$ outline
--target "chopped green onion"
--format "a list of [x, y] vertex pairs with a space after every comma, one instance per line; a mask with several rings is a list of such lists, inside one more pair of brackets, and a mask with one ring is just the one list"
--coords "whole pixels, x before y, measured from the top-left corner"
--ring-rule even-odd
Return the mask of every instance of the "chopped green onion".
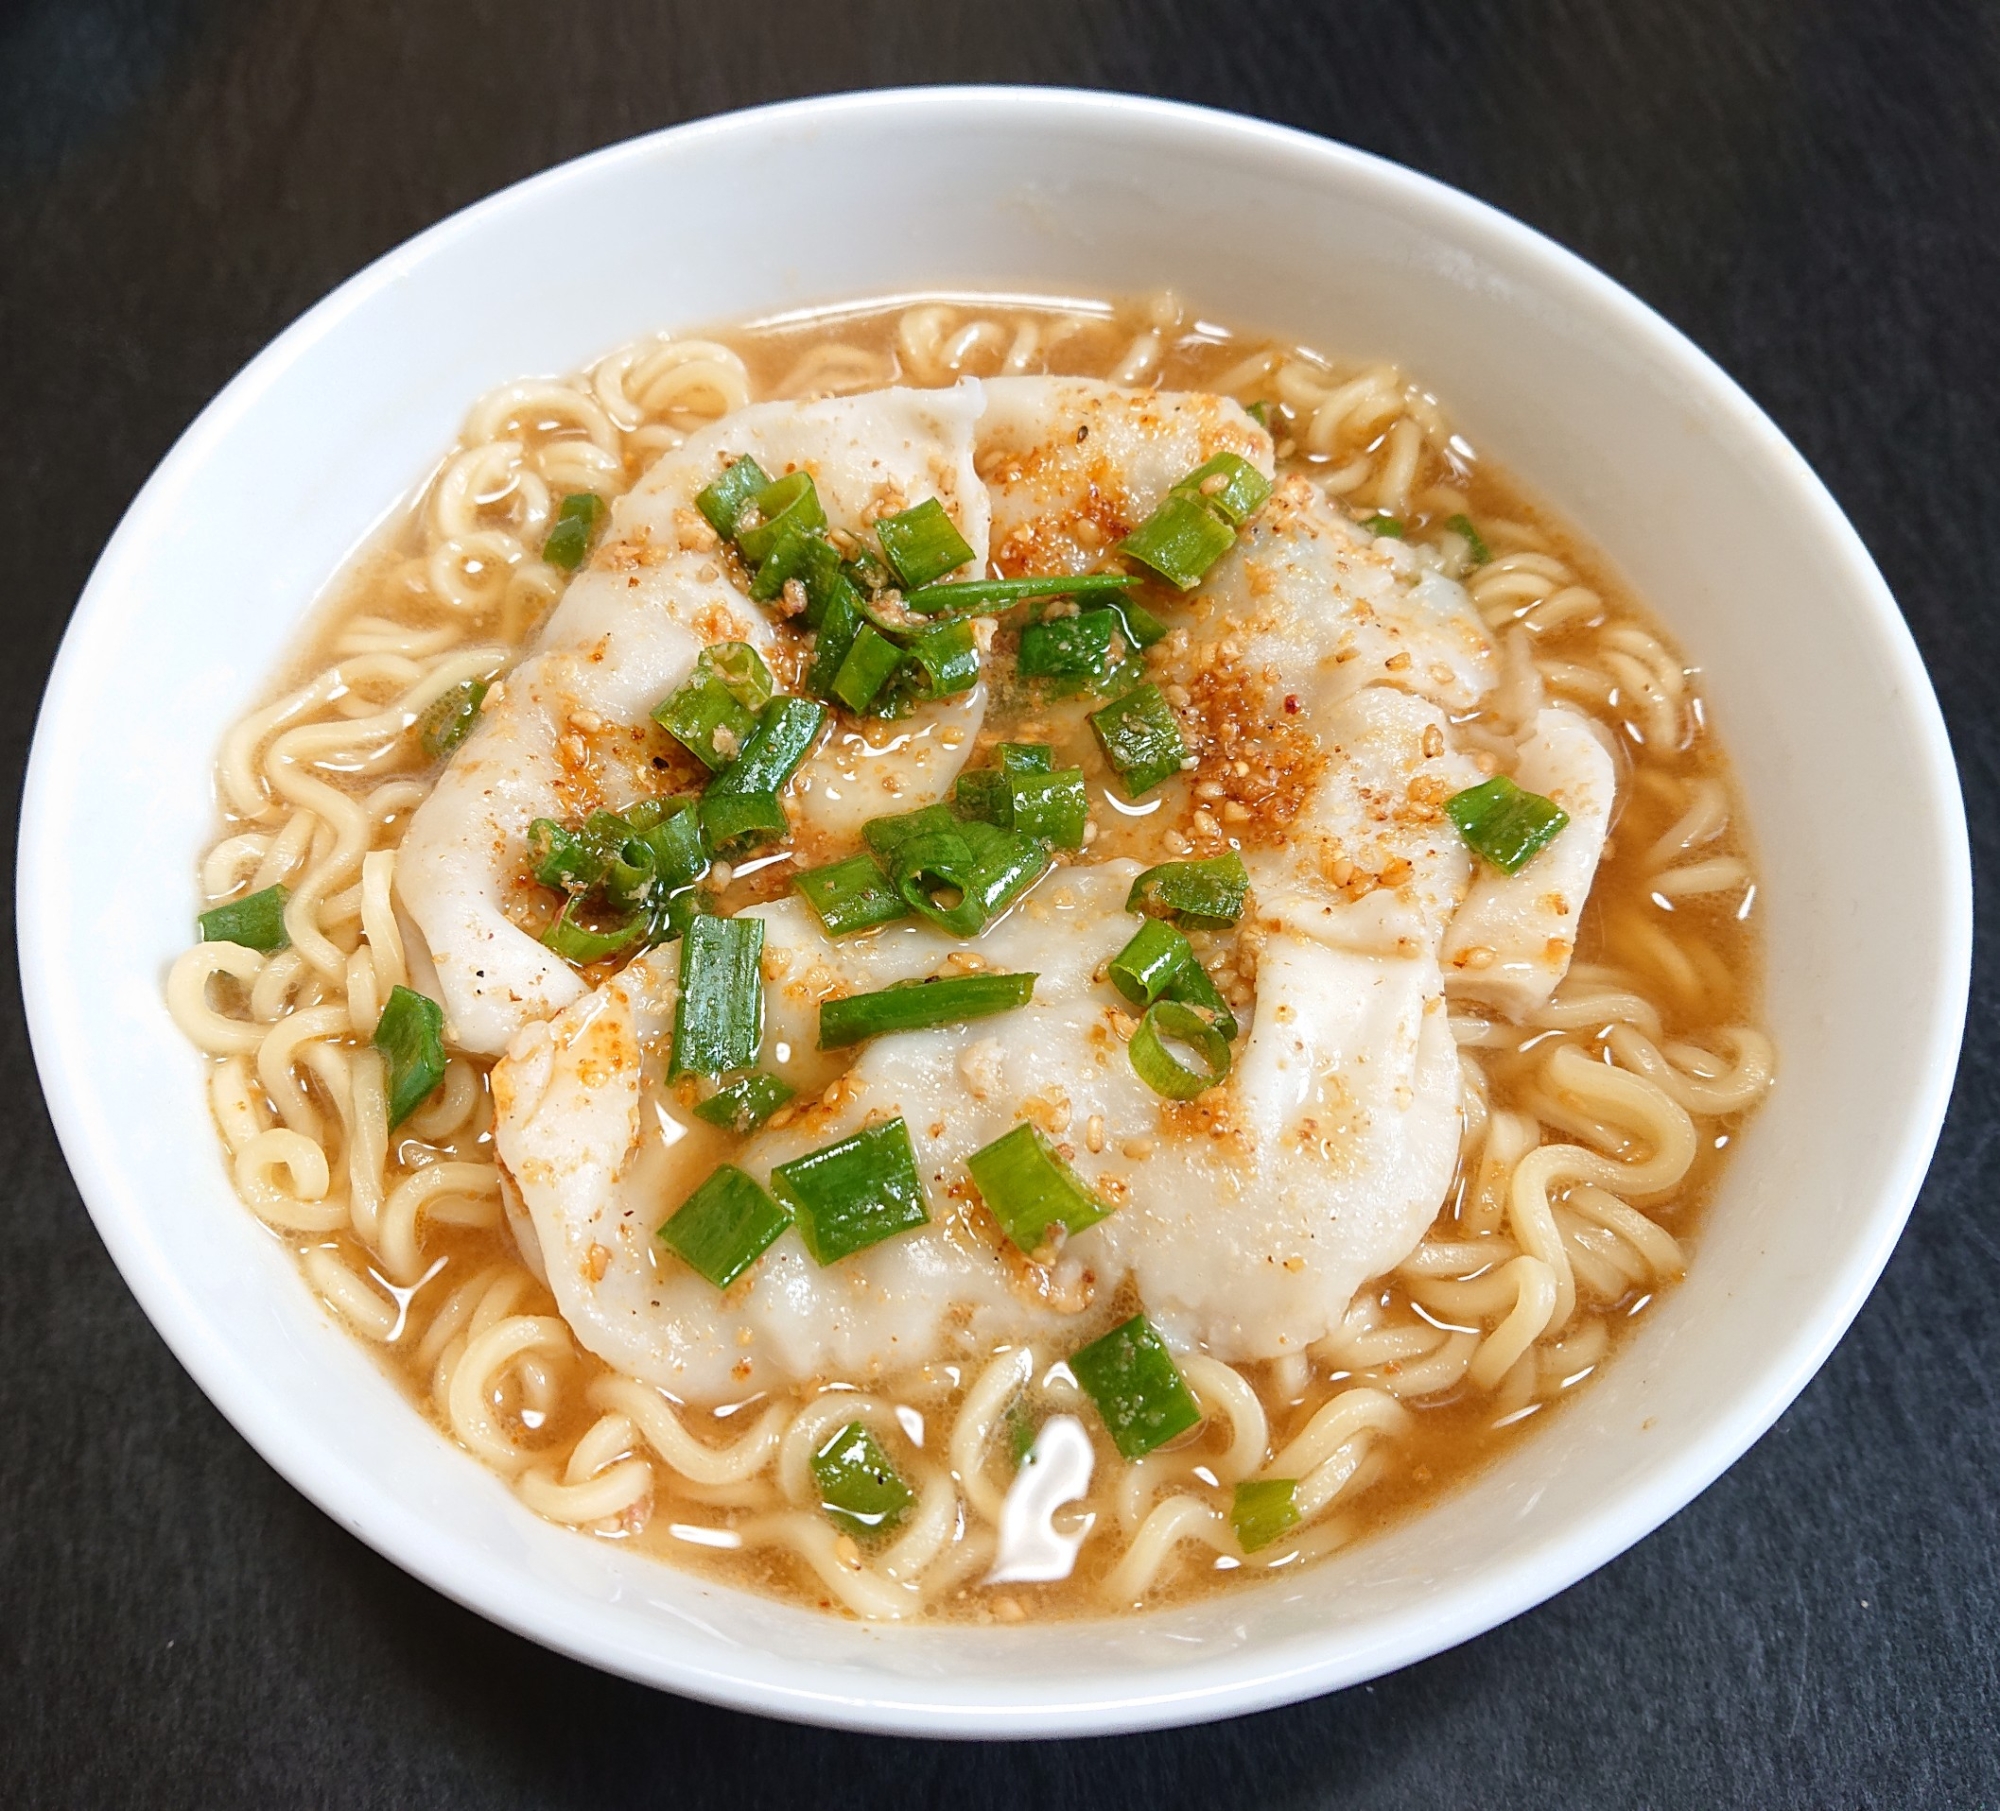
[[1008, 777], [1011, 828], [1070, 850], [1081, 849], [1088, 823], [1088, 798], [1081, 767], [1048, 774], [1017, 773]]
[[903, 512], [876, 520], [875, 531], [884, 555], [906, 592], [929, 585], [973, 559], [973, 552], [937, 498], [930, 498]]
[[1240, 1028], [1232, 1009], [1198, 959], [1191, 959], [1188, 964], [1174, 975], [1166, 987], [1163, 997], [1192, 1009], [1211, 1021], [1223, 1040], [1234, 1040]]
[[1192, 948], [1184, 934], [1162, 920], [1150, 918], [1109, 965], [1109, 979], [1127, 1000], [1143, 1009], [1165, 995], [1169, 984], [1184, 966], [1196, 963]]
[[754, 1071], [722, 1087], [712, 1096], [694, 1106], [693, 1113], [705, 1122], [745, 1137], [760, 1127], [781, 1107], [794, 1097], [795, 1090], [780, 1078], [760, 1071]]
[[541, 885], [561, 890], [587, 891], [601, 880], [606, 864], [606, 855], [589, 838], [571, 831], [551, 819], [533, 819], [528, 828], [528, 850], [534, 876]]
[[1272, 404], [1267, 400], [1261, 399], [1245, 405], [1245, 412], [1261, 426], [1269, 430]]
[[1098, 600], [1098, 606], [1119, 617], [1123, 638], [1131, 649], [1142, 651], [1163, 639], [1168, 632], [1166, 624], [1148, 609], [1129, 598], [1114, 594]]
[[896, 1526], [917, 1498], [867, 1427], [858, 1420], [837, 1431], [813, 1456], [811, 1465], [823, 1509], [836, 1524], [860, 1539], [884, 1535]]
[[1197, 495], [1177, 490], [1171, 491], [1147, 519], [1119, 544], [1119, 551], [1143, 564], [1184, 592], [1198, 584], [1205, 572], [1235, 544], [1235, 529]]
[[646, 938], [648, 945], [663, 944], [685, 935], [696, 914], [712, 911], [715, 902], [713, 895], [701, 888], [685, 886], [654, 897], [649, 910]]
[[737, 522], [753, 499], [770, 485], [770, 480], [754, 459], [746, 455], [729, 464], [719, 477], [696, 496], [696, 506], [719, 536], [726, 540], [734, 539]]
[[228, 942], [259, 951], [276, 951], [289, 946], [290, 938], [283, 918], [290, 892], [280, 883], [238, 899], [230, 901], [199, 914], [198, 922], [203, 942]]
[[642, 823], [640, 806], [629, 809], [625, 815], [634, 832], [633, 839], [647, 850], [656, 886], [680, 888], [700, 878], [708, 866], [708, 857], [702, 842], [697, 801], [683, 798], [661, 805], [657, 812], [648, 810]]
[[866, 711], [903, 661], [903, 650], [871, 624], [864, 622], [851, 642], [829, 690], [831, 697], [858, 714]]
[[850, 584], [841, 594], [832, 597], [817, 624], [805, 687], [811, 695], [824, 699], [834, 698], [833, 688], [846, 657], [860, 631], [866, 624], [857, 593]]
[[486, 680], [471, 679], [447, 690], [434, 701], [419, 722], [419, 742], [427, 758], [438, 759], [450, 755], [466, 738], [477, 721], [483, 701], [489, 688]]
[[659, 1237], [699, 1274], [719, 1289], [728, 1289], [790, 1225], [789, 1217], [764, 1189], [740, 1169], [725, 1164], [717, 1168], [685, 1201], [660, 1229]]
[[806, 574], [830, 556], [837, 570], [838, 554], [819, 532], [787, 525], [758, 567], [749, 588], [750, 596], [756, 601], [768, 603], [780, 596], [789, 580], [796, 579], [804, 586]]
[[1128, 797], [1135, 798], [1180, 771], [1189, 754], [1176, 719], [1157, 685], [1149, 682], [1090, 715], [1090, 721], [1110, 764], [1118, 774]]
[[858, 854], [843, 861], [796, 874], [794, 884], [814, 908], [828, 934], [837, 937], [888, 923], [907, 915], [909, 907], [870, 855]]
[[859, 591], [843, 569], [838, 552], [822, 534], [808, 537], [802, 563], [797, 573], [806, 593], [806, 609], [802, 618], [804, 627], [817, 629], [835, 603], [844, 599], [852, 605], [859, 599]]
[[722, 918], [698, 912], [683, 936], [669, 1076], [692, 1074], [716, 1076], [753, 1065], [761, 1039], [763, 1014], [761, 961], [766, 925], [756, 917]]
[[820, 1005], [818, 1045], [821, 1050], [840, 1048], [894, 1032], [930, 1028], [986, 1017], [1025, 1005], [1032, 997], [1035, 973], [972, 974], [901, 983], [877, 991], [824, 1000]]
[[[954, 803], [959, 814], [1006, 828], [1014, 827], [1014, 777], [1050, 774], [1054, 755], [1049, 745], [1003, 743], [996, 747], [997, 766], [960, 773], [954, 787]], [[1081, 770], [1065, 770], [1080, 775]]]
[[752, 504], [761, 519], [755, 526], [736, 529], [735, 540], [745, 560], [761, 565], [787, 537], [825, 528], [826, 519], [810, 474], [802, 470], [778, 478], [755, 495]]
[[823, 1267], [891, 1236], [927, 1223], [929, 1215], [905, 1121], [898, 1117], [776, 1167], [771, 1173], [773, 1191], [790, 1209], [811, 1257]]
[[699, 808], [704, 837], [717, 854], [736, 854], [784, 836], [789, 827], [778, 796], [812, 748], [827, 718], [826, 708], [820, 703], [786, 696], [775, 698], [763, 708], [757, 727], [736, 762], [713, 777], [701, 795]]
[[1039, 1436], [1040, 1427], [1025, 1397], [1017, 1396], [1008, 1413], [1008, 1447], [1014, 1470], [1018, 1472], [1025, 1463]]
[[1012, 823], [1012, 789], [1010, 776], [1001, 770], [989, 768], [961, 772], [954, 783], [953, 805], [962, 817], [986, 822], [1001, 828], [1010, 828]]
[[1447, 800], [1445, 808], [1468, 846], [1506, 874], [1515, 874], [1547, 846], [1569, 822], [1568, 814], [1549, 798], [1524, 790], [1506, 775], [1498, 775]]
[[1377, 537], [1401, 540], [1405, 537], [1405, 525], [1401, 520], [1384, 513], [1379, 513], [1364, 520], [1361, 525]]
[[653, 710], [653, 719], [712, 771], [720, 771], [736, 759], [756, 729], [757, 717], [742, 705], [726, 684], [713, 677], [702, 677], [698, 673]]
[[857, 586], [865, 591], [873, 592], [894, 588], [898, 581], [887, 565], [874, 551], [864, 546], [859, 546], [844, 563], [843, 569]]
[[1492, 557], [1490, 548], [1469, 516], [1461, 512], [1447, 519], [1446, 527], [1464, 538], [1468, 546], [1468, 558], [1475, 567], [1489, 562]]
[[569, 963], [586, 966], [614, 955], [630, 946], [648, 926], [644, 913], [634, 911], [622, 922], [606, 930], [594, 930], [578, 921], [577, 914], [583, 900], [581, 896], [570, 896], [557, 917], [542, 934], [541, 942]]
[[[891, 879], [910, 908], [953, 935], [975, 937], [1001, 912], [1043, 876], [1052, 862], [1048, 846], [1037, 839], [975, 821], [913, 837], [902, 843], [891, 857]], [[949, 903], [941, 895], [956, 894]]]
[[1136, 1460], [1200, 1423], [1202, 1413], [1163, 1340], [1141, 1313], [1070, 1356], [1067, 1363], [1082, 1389], [1090, 1396], [1123, 1458]]
[[886, 859], [893, 858], [903, 845], [918, 836], [944, 831], [955, 832], [961, 828], [960, 819], [948, 804], [941, 802], [916, 810], [867, 820], [863, 826], [864, 838], [875, 852]]
[[1130, 575], [1110, 573], [1033, 575], [1007, 579], [970, 579], [928, 584], [906, 593], [904, 603], [910, 611], [920, 614], [994, 614], [1026, 599], [1062, 596], [1094, 596], [1119, 593], [1140, 583]]
[[755, 647], [743, 641], [723, 641], [706, 646], [698, 656], [696, 670], [701, 675], [713, 678], [725, 686], [740, 705], [753, 712], [761, 711], [775, 693], [775, 683], [766, 662]]
[[1233, 528], [1242, 526], [1268, 499], [1274, 486], [1256, 467], [1231, 451], [1217, 453], [1172, 488], [1177, 492], [1196, 496]]
[[913, 676], [918, 675], [916, 695], [925, 699], [938, 699], [967, 691], [977, 684], [980, 674], [980, 657], [970, 623], [963, 621], [944, 622], [915, 636], [906, 645]]
[[1230, 1515], [1239, 1546], [1249, 1554], [1271, 1544], [1300, 1521], [1295, 1497], [1297, 1480], [1287, 1479], [1246, 1479], [1235, 1483]]
[[967, 1168], [990, 1212], [1015, 1246], [1031, 1255], [1047, 1244], [1051, 1226], [1060, 1225], [1073, 1235], [1104, 1218], [1112, 1211], [1061, 1159], [1033, 1124], [1023, 1123], [966, 1158]]
[[391, 1129], [401, 1124], [443, 1081], [447, 1067], [443, 1041], [444, 1012], [437, 1002], [401, 984], [393, 988], [381, 1011], [371, 1041], [386, 1056], [388, 1069], [388, 1122]]
[[1249, 878], [1240, 855], [1233, 851], [1211, 858], [1164, 863], [1147, 870], [1136, 878], [1127, 896], [1126, 910], [1198, 927], [1218, 927], [1233, 924], [1240, 918], [1247, 902]]
[[1028, 625], [1021, 631], [1017, 670], [1025, 677], [1069, 679], [1104, 679], [1116, 663], [1112, 645], [1120, 636], [1121, 621], [1112, 610], [1102, 609]]
[[550, 564], [573, 572], [587, 555], [591, 541], [608, 507], [604, 499], [593, 493], [583, 492], [566, 496], [559, 508], [556, 523], [543, 543], [542, 558]]
[[[1129, 1041], [1128, 1052], [1134, 1070], [1153, 1091], [1173, 1100], [1190, 1100], [1221, 1083], [1229, 1072], [1231, 1061], [1229, 1040], [1216, 1025], [1192, 1006], [1170, 999], [1162, 999], [1149, 1006]], [[1204, 1066], [1199, 1069], [1183, 1064], [1168, 1046], [1167, 1039], [1193, 1050]]]

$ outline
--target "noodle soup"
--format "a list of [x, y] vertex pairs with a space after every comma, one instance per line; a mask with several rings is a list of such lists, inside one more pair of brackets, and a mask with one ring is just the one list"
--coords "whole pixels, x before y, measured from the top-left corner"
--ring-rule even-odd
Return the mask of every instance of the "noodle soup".
[[1774, 1054], [1756, 1024], [1755, 885], [1727, 771], [1680, 656], [1577, 544], [1480, 459], [1411, 377], [1190, 320], [1169, 295], [1092, 309], [961, 297], [640, 343], [568, 381], [515, 383], [487, 398], [405, 519], [339, 580], [296, 669], [221, 751], [222, 833], [201, 864], [205, 933], [168, 982], [177, 1019], [212, 1060], [212, 1107], [245, 1203], [296, 1250], [306, 1280], [441, 1426], [545, 1516], [729, 1580], [867, 1618], [1014, 1620], [1121, 1612], [1325, 1556], [1459, 1481], [1613, 1361], [1620, 1333], [1682, 1269], [1735, 1125], [1769, 1086]]

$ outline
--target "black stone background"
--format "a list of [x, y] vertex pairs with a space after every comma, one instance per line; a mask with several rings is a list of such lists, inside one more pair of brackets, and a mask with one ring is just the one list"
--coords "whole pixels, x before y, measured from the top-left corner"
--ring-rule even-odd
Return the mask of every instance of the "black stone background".
[[[95, 555], [150, 468], [239, 365], [322, 293], [409, 234], [516, 177], [629, 134], [771, 98], [874, 85], [973, 80], [1088, 84], [1227, 106], [1344, 139], [1460, 185], [1572, 246], [1672, 318], [1745, 384], [1826, 478], [1887, 573], [1936, 677], [1965, 774], [1986, 926], [1999, 828], [1993, 421], [2000, 410], [2000, 9], [1923, 0], [1691, 0], [1685, 5], [1543, 0], [1155, 0], [519, 4], [517, 0], [0, 0], [0, 741], [13, 794], [48, 662]], [[116, 1277], [79, 1203], [42, 1111], [10, 980], [0, 1050], [0, 1802], [6, 1805], [963, 1807], [1484, 1806], [2000, 1806], [1995, 1480], [2000, 1468], [2000, 1237], [1988, 1178], [2000, 1051], [1991, 960], [1982, 960], [1954, 1111], [1910, 1231], [1855, 1328], [1799, 1403], [1724, 1480], [1637, 1549], [1546, 1606], [1458, 1650], [1346, 1694], [1218, 1726], [1123, 1739], [978, 1749], [786, 1728], [645, 1691], [545, 1653], [435, 1596], [336, 1528], [266, 1468], [183, 1376]]]

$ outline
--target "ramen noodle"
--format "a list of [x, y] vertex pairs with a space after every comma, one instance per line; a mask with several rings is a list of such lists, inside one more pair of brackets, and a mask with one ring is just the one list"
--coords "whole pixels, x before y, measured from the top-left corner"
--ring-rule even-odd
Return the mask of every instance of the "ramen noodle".
[[208, 1095], [238, 1192], [427, 1415], [542, 1516], [742, 1584], [868, 1619], [1012, 1621], [1132, 1610], [1326, 1556], [1464, 1479], [1590, 1379], [1695, 1249], [1701, 1205], [1775, 1061], [1757, 1021], [1754, 868], [1695, 672], [1579, 545], [1482, 461], [1413, 376], [1198, 321], [1168, 294], [1103, 306], [950, 296], [635, 343], [570, 379], [511, 382], [481, 401], [413, 507], [339, 579], [286, 683], [228, 733], [218, 765], [222, 831], [201, 861], [202, 937], [171, 969], [168, 1004], [207, 1062]]

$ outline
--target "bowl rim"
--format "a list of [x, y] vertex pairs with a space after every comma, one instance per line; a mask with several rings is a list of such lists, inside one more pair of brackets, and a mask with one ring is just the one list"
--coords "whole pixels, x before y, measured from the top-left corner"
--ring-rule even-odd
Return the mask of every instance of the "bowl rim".
[[[149, 1320], [210, 1401], [277, 1471], [333, 1519], [404, 1570], [488, 1619], [561, 1653], [635, 1680], [722, 1705], [826, 1726], [927, 1736], [1008, 1737], [1113, 1733], [1197, 1722], [1273, 1707], [1359, 1682], [1448, 1649], [1546, 1600], [1617, 1556], [1691, 1501], [1762, 1435], [1808, 1383], [1872, 1290], [1912, 1210], [1949, 1104], [1969, 994], [1972, 937], [1970, 849], [1956, 768], [1940, 708], [1910, 632], [1858, 534], [1815, 473], [1764, 412], [1710, 357], [1635, 295], [1551, 239], [1463, 192], [1382, 158], [1296, 129], [1189, 104], [1080, 89], [969, 85], [883, 89], [776, 103], [676, 125], [591, 152], [503, 188], [411, 237], [352, 276], [278, 335], [196, 416], [137, 494], [97, 561], [66, 630], [40, 706], [24, 789], [16, 874], [18, 960], [31, 1042], [51, 1120], [98, 1233]], [[1822, 1310], [1800, 1326], [1763, 1377], [1736, 1393], [1697, 1438], [1533, 1548], [1457, 1587], [1425, 1614], [1391, 1613], [1370, 1642], [1343, 1637], [1339, 1652], [1263, 1657], [1247, 1648], [1082, 1694], [1068, 1681], [1066, 1701], [990, 1691], [976, 1704], [947, 1677], [874, 1675], [868, 1692], [824, 1664], [706, 1641], [646, 1647], [582, 1625], [575, 1602], [455, 1547], [451, 1537], [324, 1453], [278, 1413], [209, 1315], [158, 1262], [143, 1220], [127, 1211], [118, 1163], [88, 1136], [80, 1105], [92, 1078], [66, 1025], [64, 977], [46, 959], [58, 900], [29, 884], [59, 852], [63, 828], [51, 806], [56, 742], [86, 680], [85, 629], [108, 605], [155, 509], [230, 433], [274, 381], [357, 310], [431, 258], [523, 202], [653, 157], [663, 144], [757, 134], [797, 124], [861, 127], [872, 121], [964, 121], [971, 110], [1021, 126], [1166, 129], [1207, 147], [1231, 146], [1364, 187], [1380, 204], [1459, 239], [1501, 248], [1572, 305], [1589, 310], [1675, 372], [1769, 467], [1851, 577], [1863, 627], [1907, 698], [1928, 809], [1940, 830], [1938, 990], [1922, 1026], [1922, 1094], [1895, 1135], [1892, 1177], [1855, 1231]]]

